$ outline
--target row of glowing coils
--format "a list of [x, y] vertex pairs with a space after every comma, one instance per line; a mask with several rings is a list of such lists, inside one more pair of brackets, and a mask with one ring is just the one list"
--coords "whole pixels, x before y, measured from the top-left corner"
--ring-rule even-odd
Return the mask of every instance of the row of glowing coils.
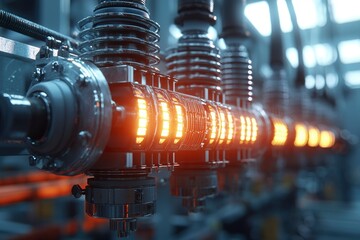
[[[149, 118], [147, 110], [147, 101], [143, 98], [137, 98], [138, 116], [138, 125], [136, 141], [137, 144], [141, 144], [145, 139], [147, 132]], [[167, 140], [170, 135], [170, 113], [169, 104], [164, 100], [164, 96], [160, 94], [156, 94], [159, 100], [160, 109], [162, 114], [162, 127], [160, 137], [159, 144], [163, 144]], [[176, 127], [176, 131], [175, 135], [174, 144], [176, 144], [180, 141], [183, 136], [184, 126], [184, 117], [183, 110], [176, 98], [172, 98], [173, 102], [175, 102], [176, 120], [177, 124]]]
[[330, 148], [334, 146], [335, 144], [336, 139], [335, 135], [332, 131], [328, 130], [320, 130], [316, 127], [312, 126], [307, 127], [306, 125], [297, 123], [295, 126], [296, 136], [294, 143], [295, 147], [302, 147], [306, 146], [313, 147]]
[[[208, 106], [208, 116], [210, 125], [209, 129], [208, 144], [216, 144], [220, 145], [225, 144], [232, 144], [235, 134], [235, 120], [230, 109], [226, 108], [216, 108], [213, 106]], [[170, 111], [169, 103], [165, 100], [164, 96], [158, 93], [157, 96], [158, 104], [161, 116], [161, 121], [159, 125], [161, 126], [159, 144], [163, 144], [170, 137], [171, 133], [170, 124], [171, 126], [171, 114], [173, 113], [175, 118], [175, 137], [173, 143], [176, 144], [180, 142], [185, 136], [185, 126], [186, 112], [183, 107], [176, 98], [172, 98], [172, 102], [174, 105], [175, 112]], [[258, 135], [258, 124], [254, 117], [240, 115], [239, 119], [241, 123], [239, 131], [239, 144], [244, 144], [255, 143]], [[147, 111], [147, 104], [145, 98], [137, 98], [138, 118], [138, 124], [136, 142], [137, 144], [141, 144], [145, 139], [148, 129], [149, 115]]]
[[[316, 127], [312, 126], [307, 126], [301, 123], [295, 123], [295, 134], [294, 147], [303, 147], [307, 146], [311, 147], [330, 148], [334, 146], [336, 139], [335, 135], [332, 131], [328, 130], [321, 130]], [[287, 143], [288, 135], [289, 135], [288, 126], [285, 121], [281, 120], [282, 119], [273, 118], [274, 133], [273, 138], [271, 144], [274, 146], [283, 146]]]
[[[249, 144], [253, 144], [257, 141], [259, 133], [258, 123], [256, 117], [241, 115], [234, 118], [233, 114], [229, 108], [219, 108], [218, 113], [214, 107], [209, 106], [208, 116], [210, 124], [208, 128], [209, 135], [208, 144], [215, 144], [220, 145], [225, 144], [229, 145], [234, 143], [236, 134], [238, 139], [236, 141], [240, 145]], [[171, 131], [175, 131], [173, 143], [177, 144], [186, 136], [186, 111], [176, 98], [173, 98], [175, 121], [174, 130], [170, 129], [172, 116], [169, 104], [161, 94], [157, 94], [161, 118], [161, 127], [159, 144], [163, 144], [171, 135]], [[330, 148], [334, 146], [336, 138], [334, 133], [329, 130], [321, 130], [316, 127], [307, 125], [300, 123], [296, 123], [294, 127], [295, 129], [295, 138], [293, 144], [296, 147], [303, 147], [307, 146], [312, 147]], [[143, 98], [137, 98], [138, 116], [138, 124], [136, 140], [136, 144], [141, 144], [145, 139], [148, 129], [149, 115], [147, 111], [147, 101]], [[289, 133], [289, 126], [285, 120], [278, 118], [271, 118], [273, 126], [271, 146], [283, 146], [288, 143]], [[238, 128], [234, 122], [240, 123]]]

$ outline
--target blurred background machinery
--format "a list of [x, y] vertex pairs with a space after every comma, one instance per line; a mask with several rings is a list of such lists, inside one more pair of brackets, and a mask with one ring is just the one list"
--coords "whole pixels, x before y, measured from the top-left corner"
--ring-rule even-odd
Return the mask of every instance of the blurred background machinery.
[[2, 0], [0, 4], [0, 169], [0, 239], [116, 239], [123, 236], [132, 239], [359, 239], [360, 209], [360, 172], [358, 139], [360, 135], [358, 105], [360, 101], [360, 17], [357, 0], [168, 0]]

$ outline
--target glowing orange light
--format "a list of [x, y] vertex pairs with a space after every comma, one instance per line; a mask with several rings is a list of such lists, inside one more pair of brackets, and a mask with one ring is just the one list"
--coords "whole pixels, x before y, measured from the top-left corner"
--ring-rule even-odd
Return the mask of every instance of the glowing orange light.
[[321, 131], [320, 135], [320, 139], [319, 146], [322, 148], [330, 148], [334, 146], [335, 142], [335, 136], [333, 132], [329, 131]]
[[183, 136], [184, 124], [184, 119], [183, 110], [181, 106], [179, 105], [175, 105], [176, 115], [177, 115], [176, 119], [177, 123], [176, 133], [174, 141], [175, 144], [179, 142]]
[[241, 122], [240, 131], [240, 144], [246, 143], [246, 144], [250, 143], [254, 143], [256, 141], [258, 132], [258, 126], [256, 121], [255, 118], [251, 117], [246, 117], [240, 116], [240, 124]]
[[222, 144], [224, 141], [226, 137], [226, 123], [225, 114], [221, 109], [220, 114], [220, 135], [219, 144]]
[[240, 125], [241, 123], [240, 130], [240, 144], [244, 143], [246, 136], [246, 125], [245, 118], [242, 116], [240, 116]]
[[286, 142], [288, 135], [288, 128], [287, 126], [282, 120], [278, 119], [273, 119], [274, 129], [274, 135], [273, 139], [271, 143], [274, 146], [283, 146]]
[[209, 107], [210, 111], [211, 127], [210, 138], [209, 142], [210, 144], [214, 143], [215, 139], [216, 139], [217, 131], [217, 120], [215, 110], [211, 107]]
[[138, 125], [136, 141], [137, 144], [141, 144], [144, 140], [147, 132], [148, 118], [147, 108], [147, 104], [145, 100], [139, 98], [138, 100], [137, 98], [138, 112]]
[[246, 122], [246, 134], [245, 141], [248, 142], [251, 140], [252, 134], [252, 126], [251, 119], [248, 117], [245, 118]]
[[306, 126], [302, 124], [296, 124], [295, 127], [296, 136], [295, 137], [294, 146], [299, 147], [303, 147], [307, 144], [308, 140], [308, 130]]
[[251, 118], [252, 128], [251, 142], [254, 143], [256, 141], [258, 133], [258, 126], [255, 118]]
[[166, 102], [162, 102], [160, 103], [162, 114], [162, 126], [161, 137], [159, 141], [160, 144], [164, 143], [169, 136], [170, 128], [170, 116], [168, 104]]
[[233, 138], [234, 134], [234, 123], [233, 118], [230, 112], [228, 110], [227, 112], [228, 128], [227, 142], [225, 143], [230, 144]]
[[310, 127], [308, 131], [309, 133], [308, 146], [313, 147], [317, 147], [319, 145], [320, 139], [320, 131], [318, 129], [314, 127]]

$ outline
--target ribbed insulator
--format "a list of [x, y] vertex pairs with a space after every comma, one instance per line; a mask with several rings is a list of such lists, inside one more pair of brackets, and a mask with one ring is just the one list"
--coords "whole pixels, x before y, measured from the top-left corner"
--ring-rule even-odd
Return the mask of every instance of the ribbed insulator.
[[191, 33], [184, 33], [184, 36], [179, 39], [179, 43], [177, 47], [170, 50], [166, 58], [168, 74], [178, 79], [177, 86], [195, 85], [214, 86], [220, 86], [221, 82], [221, 68], [219, 51], [205, 33], [200, 33], [193, 32]]
[[253, 91], [252, 68], [252, 63], [248, 55], [246, 48], [243, 46], [236, 45], [238, 46], [228, 46], [227, 49], [222, 52], [221, 64], [222, 66], [222, 87], [225, 98], [226, 103], [242, 107], [249, 107], [253, 99]]
[[152, 65], [156, 65], [159, 61], [157, 54], [159, 51], [159, 47], [157, 44], [160, 38], [158, 34], [159, 29], [159, 25], [149, 18], [149, 12], [145, 5], [145, 0], [137, 0], [133, 1], [125, 0], [118, 0], [114, 1], [101, 1], [95, 9], [93, 15], [81, 20], [78, 24], [80, 30], [79, 37], [82, 41], [79, 48], [82, 53], [81, 58], [88, 60], [92, 60], [97, 66], [110, 66], [122, 64], [129, 65], [140, 68], [158, 70]]
[[301, 88], [303, 89], [294, 89], [291, 94], [290, 105], [290, 110], [291, 116], [292, 116], [296, 119], [300, 119], [308, 120], [312, 118], [314, 114], [313, 107], [313, 103], [311, 98], [307, 89]]
[[276, 115], [280, 116], [284, 116], [288, 114], [289, 108], [289, 88], [288, 83], [285, 77], [285, 72], [281, 71], [275, 71], [270, 79], [264, 82], [263, 91], [263, 100], [265, 108], [270, 112]]

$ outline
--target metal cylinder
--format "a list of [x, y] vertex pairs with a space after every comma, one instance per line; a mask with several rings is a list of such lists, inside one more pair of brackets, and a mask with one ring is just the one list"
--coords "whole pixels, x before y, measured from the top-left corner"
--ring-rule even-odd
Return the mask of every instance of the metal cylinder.
[[222, 21], [222, 31], [221, 36], [224, 40], [227, 48], [222, 51], [222, 58], [221, 62], [222, 68], [222, 85], [226, 103], [242, 107], [249, 107], [253, 100], [252, 62], [249, 58], [247, 50], [242, 41], [248, 36], [244, 23], [244, 11], [246, 0], [229, 0], [223, 2]]
[[115, 1], [101, 1], [94, 10], [94, 14], [80, 21], [78, 25], [80, 29], [79, 37], [82, 41], [79, 46], [82, 58], [92, 60], [98, 66], [111, 66], [124, 64], [133, 66], [137, 68], [157, 70], [154, 66], [160, 61], [157, 55], [159, 48], [157, 44], [159, 37], [158, 33], [159, 29], [159, 25], [150, 18], [148, 9], [146, 8], [144, 0], [133, 1], [121, 0]]
[[143, 175], [137, 176], [118, 174], [120, 175], [108, 176], [96, 176], [93, 178], [88, 179], [88, 185], [85, 190], [86, 211], [88, 215], [95, 217], [106, 218], [110, 219], [110, 229], [116, 231], [117, 231], [119, 237], [127, 237], [131, 232], [136, 230], [136, 218], [153, 215], [155, 211], [156, 193], [155, 182], [154, 178], [147, 177]]
[[189, 10], [194, 10], [194, 8], [212, 13], [214, 9], [214, 4], [213, 0], [179, 0], [178, 3], [178, 12], [181, 12]]
[[279, 116], [286, 116], [289, 112], [289, 98], [290, 100], [289, 92], [289, 88], [285, 73], [283, 70], [278, 70], [273, 72], [272, 76], [264, 82], [263, 99], [265, 108], [271, 113], [275, 114]]
[[36, 97], [27, 98], [22, 96], [10, 95], [6, 94], [2, 94], [0, 98], [0, 139], [10, 141], [25, 140], [26, 137], [29, 137], [33, 139], [38, 139], [42, 137], [46, 129], [48, 119], [47, 118], [47, 110], [44, 102], [40, 98]]
[[234, 38], [244, 37], [248, 36], [248, 32], [245, 27], [245, 20], [244, 11], [246, 3], [246, 0], [228, 0], [223, 2], [222, 15], [222, 32], [220, 36], [226, 39], [230, 37], [236, 37]]
[[182, 37], [179, 41], [178, 47], [171, 50], [166, 59], [169, 74], [178, 79], [177, 87], [187, 85], [198, 84], [203, 85], [220, 86], [221, 78], [220, 56], [219, 51], [215, 46], [212, 41], [208, 38], [206, 34], [199, 34], [196, 33], [192, 34], [188, 34]]
[[224, 51], [223, 50], [221, 64], [222, 62], [222, 82], [223, 92], [225, 96], [225, 102], [236, 106], [245, 107], [249, 107], [253, 100], [253, 88], [252, 67], [252, 63], [248, 55], [247, 51], [245, 47], [239, 44], [229, 45]]
[[179, 40], [178, 46], [169, 50], [166, 58], [168, 74], [177, 79], [177, 90], [184, 93], [197, 96], [216, 101], [221, 101], [221, 70], [219, 49], [214, 45], [213, 40], [208, 37], [208, 30], [210, 26], [215, 24], [216, 18], [213, 14], [213, 10], [214, 0], [180, 0], [178, 3], [178, 13], [175, 22], [181, 29], [183, 35]]
[[178, 3], [178, 14], [176, 18], [175, 19], [175, 23], [180, 26], [185, 26], [186, 22], [193, 21], [200, 21], [209, 23], [210, 25], [214, 25], [216, 22], [216, 18], [213, 14], [214, 6], [214, 1], [212, 0], [179, 0]]

